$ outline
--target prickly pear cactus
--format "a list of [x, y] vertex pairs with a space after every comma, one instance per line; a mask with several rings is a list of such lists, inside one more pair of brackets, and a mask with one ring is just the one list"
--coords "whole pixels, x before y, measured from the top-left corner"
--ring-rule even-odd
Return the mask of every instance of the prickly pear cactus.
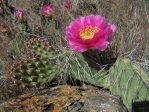
[[[126, 59], [117, 59], [117, 60], [114, 66], [111, 67], [109, 71], [101, 70], [100, 71], [95, 73], [95, 72], [91, 70], [86, 66], [85, 62], [78, 63], [79, 61], [76, 63], [74, 62], [72, 69], [72, 71], [73, 77], [82, 81], [93, 84], [97, 86], [103, 87], [108, 89], [115, 95], [117, 95], [121, 97], [123, 101], [123, 102], [130, 112], [132, 111], [132, 103], [135, 102], [139, 102], [149, 100], [149, 88], [148, 84], [149, 80], [149, 74], [146, 73], [140, 66], [130, 62], [130, 60]], [[80, 71], [82, 72], [77, 72]]]
[[55, 60], [49, 59], [42, 59], [32, 58], [34, 59], [21, 60], [14, 62], [10, 67], [8, 73], [12, 79], [16, 82], [17, 80], [17, 83], [23, 83], [29, 85], [41, 85], [45, 84], [50, 81], [54, 78], [57, 72], [56, 71]]
[[8, 73], [10, 76], [14, 81], [15, 82], [20, 83], [18, 82], [23, 83], [29, 85], [41, 85], [45, 84], [53, 79], [57, 73], [56, 66], [56, 59], [52, 58], [53, 56], [54, 58], [54, 49], [53, 51], [52, 46], [51, 48], [47, 39], [39, 38], [41, 37], [37, 37], [33, 36], [26, 44], [26, 50], [28, 55], [27, 59], [22, 59], [18, 61], [13, 62], [13, 63], [8, 69]]

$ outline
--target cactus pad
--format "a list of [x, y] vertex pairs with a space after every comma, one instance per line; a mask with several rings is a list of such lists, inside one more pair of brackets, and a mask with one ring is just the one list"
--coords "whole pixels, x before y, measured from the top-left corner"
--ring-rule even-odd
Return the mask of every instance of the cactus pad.
[[30, 85], [42, 85], [47, 83], [47, 82], [52, 80], [56, 74], [56, 71], [55, 60], [49, 59], [42, 59], [32, 58], [34, 59], [22, 60], [14, 62], [10, 67], [9, 66], [8, 73], [13, 80], [16, 81], [17, 79], [17, 83], [19, 82], [24, 83]]
[[54, 49], [49, 45], [49, 41], [47, 39], [35, 36], [32, 36], [30, 40], [26, 43], [26, 50], [29, 57], [37, 57], [35, 56], [45, 58], [51, 58], [52, 57], [54, 52], [53, 53]]
[[126, 59], [120, 59], [116, 62], [115, 66], [112, 67], [110, 71], [109, 78], [108, 78], [110, 82], [110, 89], [113, 94], [118, 95], [122, 98], [123, 102], [126, 106], [130, 112], [132, 111], [132, 103], [137, 102], [149, 101], [149, 87], [147, 83], [149, 80], [149, 76], [142, 68], [135, 64], [130, 62], [130, 60]]

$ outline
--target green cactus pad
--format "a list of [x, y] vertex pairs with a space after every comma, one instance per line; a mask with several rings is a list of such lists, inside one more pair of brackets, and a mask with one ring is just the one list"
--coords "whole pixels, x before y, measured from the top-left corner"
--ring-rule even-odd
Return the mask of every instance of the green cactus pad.
[[26, 43], [26, 50], [29, 57], [36, 57], [34, 56], [45, 58], [51, 58], [53, 56], [54, 50], [49, 44], [49, 41], [47, 39], [35, 36], [32, 36], [30, 40]]
[[22, 60], [18, 61], [13, 63], [9, 68], [8, 73], [14, 81], [18, 83], [19, 82], [29, 85], [41, 85], [45, 84], [50, 81], [54, 78], [57, 72], [56, 71], [56, 64], [55, 60], [49, 59], [42, 59], [32, 58], [34, 59]]
[[113, 94], [118, 95], [122, 98], [123, 102], [126, 106], [130, 112], [132, 111], [132, 103], [137, 102], [145, 101], [149, 101], [149, 87], [147, 83], [149, 80], [149, 74], [146, 73], [142, 68], [135, 64], [130, 62], [130, 60], [126, 59], [120, 59], [116, 62], [115, 66], [111, 67], [109, 75], [110, 83], [111, 86], [110, 89]]

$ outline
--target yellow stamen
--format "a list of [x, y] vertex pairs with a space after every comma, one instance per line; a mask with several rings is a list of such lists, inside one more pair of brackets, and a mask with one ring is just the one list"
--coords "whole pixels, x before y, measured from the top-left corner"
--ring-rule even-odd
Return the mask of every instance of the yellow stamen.
[[86, 26], [85, 28], [81, 28], [80, 31], [80, 36], [83, 37], [81, 38], [86, 40], [87, 39], [92, 39], [94, 37], [95, 33], [99, 32], [101, 30], [99, 28], [91, 26]]

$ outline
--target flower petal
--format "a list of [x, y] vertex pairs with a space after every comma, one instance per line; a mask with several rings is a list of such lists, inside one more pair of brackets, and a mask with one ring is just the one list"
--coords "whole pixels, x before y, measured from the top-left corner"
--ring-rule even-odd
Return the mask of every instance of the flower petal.
[[117, 31], [116, 30], [116, 26], [113, 24], [108, 24], [110, 28], [112, 31], [113, 32]]
[[95, 48], [101, 51], [103, 51], [107, 48], [110, 43], [108, 41], [104, 41], [104, 42], [99, 43], [95, 45]]
[[102, 30], [106, 27], [107, 23], [106, 19], [104, 17], [97, 15], [97, 17], [96, 15], [94, 19], [95, 23], [95, 26], [101, 29]]
[[79, 52], [84, 52], [88, 50], [87, 46], [84, 45], [76, 42], [70, 41], [69, 40], [69, 45], [74, 51]]

